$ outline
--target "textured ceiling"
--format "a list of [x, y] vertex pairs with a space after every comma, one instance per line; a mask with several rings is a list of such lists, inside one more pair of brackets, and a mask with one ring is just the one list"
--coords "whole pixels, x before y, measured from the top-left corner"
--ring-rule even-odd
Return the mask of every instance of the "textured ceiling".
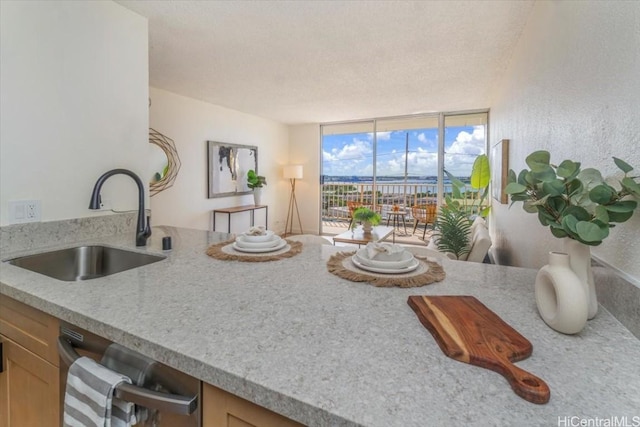
[[196, 99], [289, 124], [310, 123], [390, 116], [432, 111], [454, 111], [489, 107], [491, 91], [507, 66], [513, 49], [526, 23], [533, 1], [250, 1], [157, 1], [117, 0], [119, 4], [149, 19], [150, 85]]

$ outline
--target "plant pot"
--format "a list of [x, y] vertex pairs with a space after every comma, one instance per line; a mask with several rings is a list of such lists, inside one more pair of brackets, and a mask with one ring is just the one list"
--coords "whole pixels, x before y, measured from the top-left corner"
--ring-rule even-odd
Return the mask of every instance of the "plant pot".
[[363, 230], [365, 235], [367, 235], [371, 234], [372, 230], [373, 227], [371, 222], [367, 221], [363, 222]]
[[253, 189], [254, 203], [256, 206], [261, 204], [262, 188], [258, 187], [257, 187]]
[[588, 319], [592, 319], [596, 316], [598, 308], [597, 298], [593, 276], [591, 268], [591, 261], [590, 246], [573, 239], [564, 238], [564, 252], [568, 254], [571, 268], [580, 281], [585, 293], [588, 303]]
[[559, 252], [549, 252], [549, 263], [541, 268], [536, 276], [535, 287], [535, 295], [537, 307], [541, 317], [551, 328], [565, 334], [574, 334], [579, 332], [586, 326], [588, 311], [588, 301], [581, 282], [570, 266], [569, 255]]

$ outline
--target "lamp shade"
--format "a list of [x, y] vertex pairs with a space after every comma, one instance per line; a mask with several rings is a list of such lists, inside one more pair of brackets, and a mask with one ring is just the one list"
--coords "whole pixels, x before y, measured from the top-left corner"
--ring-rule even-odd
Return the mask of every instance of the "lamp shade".
[[295, 179], [302, 179], [303, 177], [303, 166], [301, 165], [285, 165], [283, 171], [283, 176], [284, 178]]

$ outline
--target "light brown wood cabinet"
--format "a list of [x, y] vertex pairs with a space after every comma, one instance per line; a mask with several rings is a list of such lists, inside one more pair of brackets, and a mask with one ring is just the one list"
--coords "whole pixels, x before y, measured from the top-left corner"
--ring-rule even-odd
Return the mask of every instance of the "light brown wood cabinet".
[[203, 384], [202, 400], [203, 414], [203, 427], [302, 427], [303, 425], [227, 392], [204, 382]]
[[23, 427], [60, 426], [60, 401], [59, 361], [56, 346], [58, 330], [58, 320], [33, 308], [0, 294], [0, 340], [2, 347], [0, 382], [0, 427]]
[[[61, 404], [64, 392], [61, 388], [59, 358], [57, 350], [57, 339], [59, 332], [59, 320], [36, 309], [0, 294], [0, 341], [2, 349], [0, 380], [0, 427], [59, 427], [61, 423]], [[303, 427], [303, 425], [211, 385], [203, 383], [201, 399], [202, 427]]]

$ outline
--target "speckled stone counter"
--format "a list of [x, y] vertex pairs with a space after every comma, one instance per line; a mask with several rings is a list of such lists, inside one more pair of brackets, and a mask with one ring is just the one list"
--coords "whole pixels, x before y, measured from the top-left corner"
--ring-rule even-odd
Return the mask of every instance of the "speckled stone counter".
[[[166, 260], [104, 278], [81, 282], [62, 282], [3, 263], [0, 267], [0, 292], [140, 352], [244, 398], [310, 426], [360, 426], [393, 427], [458, 425], [543, 426], [571, 425], [569, 420], [617, 418], [640, 421], [640, 342], [603, 308], [578, 336], [566, 336], [549, 329], [537, 314], [533, 292], [535, 270], [449, 261], [445, 261], [446, 281], [416, 289], [382, 288], [346, 281], [326, 272], [326, 259], [340, 247], [306, 245], [300, 255], [275, 262], [253, 263], [214, 260], [205, 254], [207, 246], [229, 238], [224, 234], [156, 226], [148, 248], [134, 248], [132, 233], [85, 241], [162, 254], [161, 237], [172, 235], [173, 247]], [[545, 380], [551, 389], [550, 403], [537, 406], [516, 396], [500, 374], [447, 358], [407, 304], [408, 295], [474, 295], [534, 344], [533, 356], [517, 364]], [[2, 253], [3, 259], [24, 253]]]

